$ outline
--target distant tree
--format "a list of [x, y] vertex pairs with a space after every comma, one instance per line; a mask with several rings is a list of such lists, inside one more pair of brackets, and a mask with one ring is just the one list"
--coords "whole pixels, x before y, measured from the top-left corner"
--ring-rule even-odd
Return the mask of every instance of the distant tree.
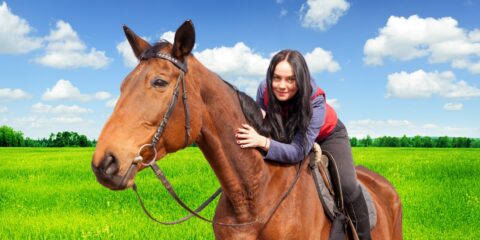
[[446, 148], [450, 147], [449, 142], [449, 138], [446, 136], [442, 136], [444, 137], [439, 137], [436, 141], [435, 147], [440, 148]]
[[351, 147], [356, 147], [358, 144], [358, 139], [355, 137], [351, 138], [350, 141]]
[[474, 148], [480, 148], [480, 139], [472, 139], [472, 142], [471, 147]]
[[360, 146], [362, 146], [367, 147], [372, 146], [373, 142], [372, 138], [368, 135], [366, 137], [361, 139], [359, 142]]
[[367, 134], [365, 141], [365, 146], [367, 147], [372, 145], [373, 143], [373, 139], [368, 135]]
[[383, 136], [381, 137], [379, 137], [372, 140], [372, 145], [376, 147], [383, 147], [385, 143], [385, 137]]
[[387, 137], [386, 142], [386, 146], [389, 147], [399, 147], [400, 145], [400, 140], [396, 137]]
[[464, 137], [454, 137], [452, 140], [452, 147], [455, 148], [469, 148], [471, 146], [472, 142], [472, 140], [468, 138]]
[[415, 136], [412, 138], [411, 137], [412, 146], [415, 147], [421, 147], [421, 136], [417, 135]]
[[433, 147], [433, 142], [431, 138], [427, 136], [428, 137], [421, 137], [420, 144], [422, 146], [419, 146], [425, 148], [429, 148]]
[[19, 131], [16, 131], [12, 128], [8, 126], [4, 125], [0, 127], [0, 146], [7, 147], [17, 147], [24, 146], [24, 144], [23, 133]]
[[85, 135], [80, 135], [78, 138], [78, 146], [82, 147], [86, 147], [91, 146], [91, 142], [89, 141]]
[[406, 137], [406, 135], [403, 135], [401, 139], [399, 141], [399, 146], [402, 147], [411, 147], [412, 145], [410, 138]]

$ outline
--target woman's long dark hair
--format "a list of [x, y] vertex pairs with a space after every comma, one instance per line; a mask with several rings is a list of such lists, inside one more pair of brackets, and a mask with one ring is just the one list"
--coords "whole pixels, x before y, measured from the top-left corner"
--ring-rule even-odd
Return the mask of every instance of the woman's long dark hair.
[[[312, 113], [310, 102], [311, 92], [312, 94], [311, 80], [309, 70], [305, 60], [300, 52], [293, 50], [282, 50], [273, 57], [268, 68], [266, 77], [268, 92], [267, 90], [268, 96], [268, 103], [267, 118], [265, 120], [270, 121], [271, 131], [271, 137], [279, 142], [290, 143], [293, 139], [295, 134], [298, 132], [305, 136], [304, 140], [306, 140], [306, 132], [310, 122]], [[297, 85], [298, 91], [293, 97], [286, 102], [282, 102], [278, 101], [273, 93], [272, 82], [276, 66], [283, 61], [287, 61], [292, 68], [295, 79]], [[282, 110], [288, 113], [282, 115]]]

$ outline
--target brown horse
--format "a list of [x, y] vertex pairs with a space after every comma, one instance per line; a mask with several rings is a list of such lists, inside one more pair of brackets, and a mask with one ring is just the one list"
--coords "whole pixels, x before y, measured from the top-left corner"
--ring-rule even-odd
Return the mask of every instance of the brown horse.
[[[235, 142], [235, 130], [246, 122], [235, 90], [227, 84], [216, 74], [209, 70], [190, 53], [196, 40], [193, 24], [187, 20], [176, 32], [174, 43], [161, 42], [152, 46], [129, 29], [124, 27], [126, 35], [135, 54], [140, 61], [136, 68], [126, 77], [121, 86], [121, 94], [113, 113], [101, 132], [92, 161], [92, 168], [99, 182], [110, 189], [119, 190], [131, 187], [136, 173], [146, 167], [140, 164], [138, 169], [130, 166], [139, 161], [138, 156], [155, 161], [192, 143], [197, 143], [220, 182], [223, 192], [217, 206], [214, 221], [221, 224], [213, 224], [215, 236], [219, 239], [327, 239], [331, 228], [331, 224], [324, 213], [310, 172], [305, 163], [301, 165], [297, 183], [270, 217], [269, 213], [287, 191], [296, 177], [298, 165], [278, 164], [264, 160], [261, 154], [255, 149], [241, 149]], [[402, 239], [401, 207], [399, 196], [389, 182], [379, 175], [364, 168], [357, 168], [358, 177], [368, 188], [374, 200], [377, 210], [377, 223], [372, 232], [373, 239]], [[171, 114], [161, 136], [154, 135], [168, 109]], [[189, 106], [180, 100], [174, 108], [169, 108], [173, 100], [184, 96], [188, 93]], [[223, 224], [252, 223], [240, 226], [227, 226]], [[189, 125], [189, 136], [186, 136], [186, 121]], [[158, 137], [153, 144], [149, 143], [154, 136]], [[187, 92], [178, 91], [180, 84]]]

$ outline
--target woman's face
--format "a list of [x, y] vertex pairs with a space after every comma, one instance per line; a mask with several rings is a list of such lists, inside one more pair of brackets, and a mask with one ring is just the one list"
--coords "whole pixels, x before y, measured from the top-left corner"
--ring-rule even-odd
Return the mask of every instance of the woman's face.
[[287, 101], [291, 99], [297, 93], [298, 89], [294, 73], [291, 66], [286, 60], [280, 62], [276, 65], [272, 79], [272, 87], [274, 96], [276, 97], [278, 101]]

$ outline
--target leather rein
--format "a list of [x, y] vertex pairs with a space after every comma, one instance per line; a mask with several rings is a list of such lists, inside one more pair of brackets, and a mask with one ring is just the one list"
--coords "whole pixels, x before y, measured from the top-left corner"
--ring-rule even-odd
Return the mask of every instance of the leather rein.
[[[197, 208], [193, 210], [182, 201], [176, 193], [165, 175], [156, 162], [157, 154], [156, 146], [163, 133], [172, 112], [175, 107], [179, 93], [179, 83], [182, 82], [183, 94], [183, 99], [185, 114], [185, 128], [186, 130], [184, 146], [186, 148], [190, 137], [190, 114], [188, 105], [188, 101], [184, 75], [187, 73], [187, 68], [186, 61], [183, 62], [166, 53], [158, 52], [156, 54], [147, 56], [142, 54], [141, 59], [158, 58], [166, 60], [172, 63], [180, 70], [180, 74], [177, 79], [174, 90], [173, 95], [166, 113], [163, 118], [150, 143], [142, 145], [139, 150], [131, 165], [122, 181], [122, 185], [125, 186], [131, 174], [140, 166], [147, 167], [151, 167], [157, 177], [175, 201], [190, 214], [176, 221], [165, 222], [157, 220], [146, 208], [137, 190], [137, 186], [134, 182], [132, 188], [143, 210], [148, 217], [155, 222], [165, 225], [172, 225], [184, 222], [194, 216], [202, 220], [216, 225], [232, 227], [236, 227], [247, 226], [263, 222], [270, 219], [283, 201], [290, 193], [298, 180], [300, 176], [300, 171], [303, 161], [299, 165], [295, 177], [287, 190], [281, 197], [277, 204], [262, 218], [256, 218], [255, 220], [243, 223], [223, 223], [207, 219], [198, 213], [207, 206], [222, 192], [222, 188], [218, 188], [215, 193]], [[149, 162], [145, 163], [141, 153], [146, 148], [150, 148], [154, 151], [154, 156]]]

